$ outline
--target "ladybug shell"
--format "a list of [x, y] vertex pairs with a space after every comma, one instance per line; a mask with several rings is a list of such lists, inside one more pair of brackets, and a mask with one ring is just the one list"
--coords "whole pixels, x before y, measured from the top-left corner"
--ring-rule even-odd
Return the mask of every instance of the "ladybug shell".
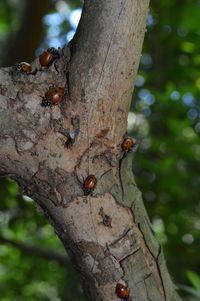
[[53, 61], [54, 57], [52, 53], [48, 51], [44, 51], [39, 57], [39, 61], [41, 66], [43, 66], [48, 67]]
[[57, 105], [63, 101], [64, 97], [64, 88], [60, 87], [50, 87], [48, 91], [46, 92], [45, 97], [46, 100], [52, 104], [50, 105]]
[[126, 153], [130, 151], [134, 146], [136, 144], [136, 140], [130, 137], [126, 137], [128, 138], [125, 138], [122, 144], [122, 150]]
[[85, 180], [83, 184], [83, 189], [86, 195], [87, 195], [94, 190], [95, 190], [97, 182], [97, 180], [95, 176], [93, 175], [89, 175]]
[[129, 291], [127, 287], [121, 283], [117, 283], [115, 292], [116, 292], [117, 297], [121, 298], [122, 299], [127, 299], [129, 296]]
[[20, 71], [26, 73], [30, 73], [31, 71], [31, 65], [30, 64], [25, 62], [20, 62], [22, 63], [17, 64], [17, 69], [18, 67]]

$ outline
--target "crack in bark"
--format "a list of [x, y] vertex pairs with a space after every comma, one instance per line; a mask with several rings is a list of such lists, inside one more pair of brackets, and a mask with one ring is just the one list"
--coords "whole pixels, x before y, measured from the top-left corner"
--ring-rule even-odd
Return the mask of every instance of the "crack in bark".
[[163, 297], [164, 295], [164, 300], [167, 300], [166, 297], [165, 287], [164, 284], [161, 271], [158, 262], [157, 256], [155, 257], [148, 245], [145, 238], [144, 233], [143, 233], [139, 222], [137, 225], [140, 232], [143, 238], [143, 240], [148, 251], [151, 255], [156, 265], [157, 270], [159, 277], [161, 285], [162, 290], [161, 290]]
[[122, 168], [121, 170], [122, 162], [123, 158], [119, 160], [119, 180], [122, 193], [122, 201], [124, 198], [124, 189], [122, 177]]
[[143, 281], [146, 293], [147, 299], [147, 301], [154, 301], [149, 298], [148, 288], [147, 285], [145, 281], [146, 279], [143, 280]]
[[103, 62], [103, 64], [101, 68], [99, 79], [97, 85], [96, 89], [97, 91], [100, 83], [100, 79], [101, 80], [104, 69], [104, 67], [106, 63], [109, 51], [111, 47], [115, 33], [116, 33], [116, 29], [120, 19], [120, 17], [124, 7], [127, 0], [123, 0], [125, 1], [122, 4], [122, 5], [121, 9], [119, 13], [118, 20], [117, 20], [115, 25], [113, 29], [113, 33], [112, 33], [108, 47], [106, 53], [105, 58]]

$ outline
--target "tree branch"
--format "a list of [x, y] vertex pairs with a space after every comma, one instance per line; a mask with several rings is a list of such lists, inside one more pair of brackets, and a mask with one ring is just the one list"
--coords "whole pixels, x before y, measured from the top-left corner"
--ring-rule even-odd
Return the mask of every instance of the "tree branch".
[[[90, 119], [90, 122], [103, 126], [107, 126], [109, 130], [107, 137], [109, 145], [113, 147], [117, 144], [126, 131], [126, 120], [130, 104], [134, 81], [138, 68], [144, 35], [149, 1], [145, 0], [140, 1], [136, 0], [111, 0], [105, 1], [99, 0], [95, 1], [91, 0], [84, 1], [83, 13], [75, 36], [72, 42], [71, 51], [72, 55], [69, 73], [70, 94], [72, 101], [77, 101], [88, 102], [93, 107]], [[90, 135], [93, 133], [91, 128]], [[108, 106], [109, 110], [105, 110]]]
[[54, 260], [60, 264], [63, 265], [69, 264], [69, 260], [68, 260], [67, 256], [49, 249], [42, 248], [38, 246], [28, 245], [27, 245], [23, 243], [11, 240], [6, 238], [1, 235], [0, 236], [0, 244], [7, 244], [13, 247], [18, 249], [22, 252], [33, 256], [34, 255], [49, 260]]
[[[26, 191], [38, 204], [54, 227], [56, 232], [79, 270], [87, 299], [93, 301], [119, 301], [115, 289], [118, 281], [123, 280], [128, 285], [130, 293], [130, 301], [152, 300], [161, 301], [180, 301], [167, 270], [161, 248], [155, 239], [142, 200], [141, 195], [136, 186], [132, 173], [132, 155], [121, 159], [121, 145], [126, 129], [126, 121], [131, 99], [133, 84], [139, 62], [148, 8], [148, 0], [86, 0], [78, 30], [71, 44], [71, 59], [67, 47], [60, 51], [60, 57], [49, 69], [41, 70], [37, 69], [35, 74], [29, 75], [20, 74], [11, 69], [1, 69], [0, 74], [0, 142], [2, 146], [0, 156], [0, 175], [9, 175], [16, 179]], [[56, 107], [48, 108], [41, 107], [41, 101], [51, 84], [65, 87], [66, 94], [63, 103]], [[97, 182], [95, 190], [87, 196], [84, 195], [83, 182], [90, 175], [95, 175]], [[75, 133], [75, 139], [70, 147], [65, 147], [67, 137]], [[104, 215], [109, 221], [109, 227], [104, 221]], [[38, 61], [34, 61], [32, 67], [38, 66]]]

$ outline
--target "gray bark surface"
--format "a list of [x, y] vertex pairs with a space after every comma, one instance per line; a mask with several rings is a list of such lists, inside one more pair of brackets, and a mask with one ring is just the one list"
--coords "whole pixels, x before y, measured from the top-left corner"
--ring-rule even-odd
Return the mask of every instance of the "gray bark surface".
[[[155, 239], [149, 220], [143, 205], [141, 194], [136, 186], [132, 172], [132, 154], [121, 160], [121, 144], [126, 131], [126, 122], [133, 88], [133, 84], [137, 71], [142, 47], [149, 1], [145, 0], [86, 0], [78, 30], [70, 46], [60, 50], [61, 56], [48, 68], [41, 69], [37, 58], [32, 64], [34, 74], [22, 74], [13, 67], [0, 69], [0, 176], [8, 175], [15, 179], [25, 193], [33, 198], [51, 223], [79, 272], [87, 300], [98, 301], [115, 301], [119, 300], [115, 293], [115, 288], [118, 281], [123, 280], [127, 283], [130, 293], [129, 301], [170, 301], [180, 300], [176, 292], [167, 270], [161, 247]], [[46, 108], [41, 106], [42, 97], [51, 85], [65, 87], [65, 100], [58, 106]], [[93, 173], [98, 180], [97, 186], [92, 195], [84, 196], [82, 186], [85, 178]], [[68, 134], [77, 133], [73, 146], [65, 147]]]

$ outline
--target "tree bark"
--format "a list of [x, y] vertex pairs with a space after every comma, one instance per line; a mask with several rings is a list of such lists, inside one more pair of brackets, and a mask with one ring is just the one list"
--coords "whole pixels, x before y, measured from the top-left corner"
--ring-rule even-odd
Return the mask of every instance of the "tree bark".
[[[51, 223], [79, 271], [87, 300], [104, 301], [119, 300], [115, 292], [116, 283], [123, 279], [128, 286], [130, 293], [129, 301], [147, 301], [180, 300], [172, 283], [166, 267], [161, 246], [156, 241], [142, 201], [141, 194], [136, 186], [132, 172], [132, 154], [121, 159], [121, 144], [126, 131], [126, 123], [133, 87], [133, 83], [138, 67], [143, 40], [148, 9], [149, 0], [85, 0], [83, 12], [75, 37], [70, 45], [70, 50], [67, 46], [61, 51], [61, 57], [48, 69], [38, 70], [38, 59], [31, 65], [38, 72], [30, 75], [22, 74], [13, 68], [0, 69], [0, 141], [1, 145], [0, 162], [0, 175], [9, 175], [19, 183], [27, 195], [33, 197]], [[41, 107], [41, 100], [51, 84], [65, 87], [65, 101], [58, 106], [47, 108]], [[97, 177], [97, 187], [91, 195], [85, 196], [83, 190], [83, 183], [87, 176], [93, 174]], [[65, 147], [66, 138], [76, 133], [74, 143], [69, 147]]]

